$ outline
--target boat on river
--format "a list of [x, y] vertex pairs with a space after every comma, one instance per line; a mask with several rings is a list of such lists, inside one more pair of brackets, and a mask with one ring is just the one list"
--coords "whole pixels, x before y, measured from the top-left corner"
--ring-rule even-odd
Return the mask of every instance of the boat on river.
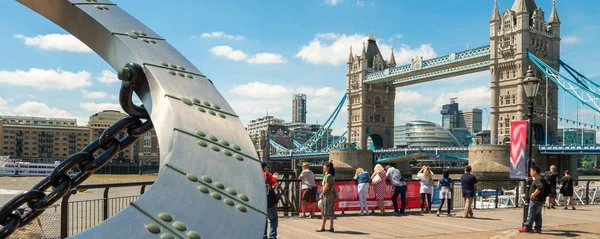
[[56, 161], [53, 163], [38, 163], [28, 162], [23, 160], [17, 159], [12, 159], [7, 156], [0, 156], [0, 176], [46, 176], [50, 174], [60, 163], [60, 161]]

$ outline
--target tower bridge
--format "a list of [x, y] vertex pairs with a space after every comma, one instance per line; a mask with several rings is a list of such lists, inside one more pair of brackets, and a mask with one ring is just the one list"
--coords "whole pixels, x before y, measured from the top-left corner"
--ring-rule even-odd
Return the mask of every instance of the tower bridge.
[[[534, 131], [534, 140], [538, 145], [537, 153], [549, 163], [560, 164], [559, 154], [598, 154], [596, 147], [580, 147], [575, 150], [570, 146], [557, 146], [558, 93], [559, 89], [596, 111], [600, 113], [600, 85], [590, 80], [560, 60], [561, 23], [554, 1], [549, 15], [536, 4], [535, 0], [516, 0], [501, 13], [497, 2], [495, 0], [489, 24], [490, 28], [489, 45], [464, 50], [429, 59], [417, 56], [409, 64], [397, 66], [393, 50], [388, 59], [383, 58], [375, 37], [372, 33], [357, 54], [350, 49], [346, 70], [347, 89], [346, 94], [348, 115], [346, 137], [349, 144], [357, 151], [368, 149], [368, 139], [373, 143], [372, 162], [397, 162], [416, 155], [440, 155], [467, 161], [470, 153], [491, 154], [473, 157], [494, 161], [508, 168], [508, 154], [504, 154], [510, 143], [510, 121], [527, 119], [528, 101], [523, 90], [522, 83], [530, 69], [535, 77], [541, 80], [534, 105], [536, 109], [545, 109], [544, 117], [536, 117], [531, 124]], [[393, 149], [393, 138], [395, 104], [396, 94], [396, 88], [448, 78], [487, 70], [490, 74], [491, 101], [490, 119], [491, 145], [480, 151], [477, 145], [469, 152], [469, 147], [460, 147], [460, 151], [440, 148], [422, 149]], [[329, 150], [340, 150], [343, 142], [336, 142], [335, 146], [320, 150], [300, 150], [307, 147], [300, 145], [293, 149], [280, 150], [270, 158], [322, 159], [329, 155]], [[565, 68], [572, 78], [559, 74], [560, 67]]]

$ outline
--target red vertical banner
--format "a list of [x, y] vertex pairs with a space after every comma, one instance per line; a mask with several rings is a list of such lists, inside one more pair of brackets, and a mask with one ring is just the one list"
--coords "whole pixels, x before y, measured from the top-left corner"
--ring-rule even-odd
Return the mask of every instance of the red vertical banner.
[[510, 178], [520, 179], [524, 179], [526, 176], [526, 149], [527, 143], [528, 121], [522, 120], [517, 121], [512, 121], [510, 127]]

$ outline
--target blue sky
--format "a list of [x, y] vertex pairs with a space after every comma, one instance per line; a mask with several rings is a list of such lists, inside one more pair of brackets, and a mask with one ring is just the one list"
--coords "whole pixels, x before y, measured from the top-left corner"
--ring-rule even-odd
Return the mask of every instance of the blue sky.
[[[294, 92], [308, 93], [308, 122], [324, 121], [341, 98], [346, 86], [345, 65], [350, 44], [358, 51], [371, 30], [376, 37], [385, 58], [389, 58], [390, 47], [394, 47], [398, 64], [405, 64], [417, 55], [429, 58], [440, 55], [489, 44], [489, 21], [493, 6], [493, 0], [432, 0], [410, 1], [404, 0], [386, 1], [372, 0], [232, 1], [183, 0], [170, 2], [154, 0], [112, 0], [163, 37], [209, 77], [238, 113], [244, 124], [255, 118], [270, 114], [287, 120], [291, 119], [291, 99]], [[111, 68], [100, 58], [62, 29], [15, 1], [0, 1], [0, 50], [3, 54], [0, 58], [0, 114], [77, 118], [80, 124], [85, 124], [90, 115], [102, 109], [120, 109], [116, 97], [120, 85]], [[397, 89], [396, 123], [400, 124], [409, 120], [421, 119], [441, 123], [440, 106], [456, 95], [462, 108], [478, 107], [489, 109], [489, 72], [483, 72], [465, 76], [441, 80]], [[596, 71], [600, 56], [597, 50], [600, 15], [600, 4], [594, 0], [558, 0], [557, 5], [562, 25], [562, 59], [593, 79], [600, 79], [600, 72]], [[344, 130], [347, 118], [345, 108], [334, 125], [338, 133]], [[552, 0], [536, 0], [549, 17]], [[497, 0], [501, 11], [512, 6], [513, 0]], [[564, 113], [567, 118], [576, 119], [574, 107]], [[567, 98], [567, 105], [574, 105], [574, 100]], [[590, 112], [585, 121], [593, 122]], [[483, 120], [487, 125], [487, 114]]]

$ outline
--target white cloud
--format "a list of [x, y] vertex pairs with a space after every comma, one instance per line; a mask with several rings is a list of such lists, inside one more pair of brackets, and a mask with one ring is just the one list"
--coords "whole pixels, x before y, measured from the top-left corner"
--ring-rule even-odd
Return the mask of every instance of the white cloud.
[[325, 3], [329, 5], [336, 5], [343, 2], [343, 0], [325, 0]]
[[[314, 39], [307, 45], [303, 46], [296, 56], [306, 62], [313, 64], [321, 64], [340, 65], [347, 62], [349, 51], [350, 45], [353, 50], [353, 54], [359, 54], [363, 47], [363, 42], [367, 42], [368, 36], [359, 34], [350, 35], [329, 33], [316, 34]], [[401, 65], [409, 63], [417, 56], [421, 56], [425, 59], [434, 58], [436, 54], [433, 48], [428, 44], [423, 44], [417, 48], [413, 48], [403, 44], [399, 48], [395, 48], [395, 56], [397, 64]], [[378, 46], [384, 59], [388, 59], [391, 55], [391, 46], [386, 44], [383, 40], [378, 40]]]
[[398, 39], [405, 37], [401, 34], [396, 34], [393, 36], [397, 39]]
[[100, 112], [104, 110], [114, 110], [121, 111], [122, 108], [121, 108], [120, 104], [108, 103], [93, 103], [87, 102], [85, 103], [81, 103], [80, 102], [79, 107], [84, 110], [94, 112]]
[[257, 53], [252, 57], [247, 60], [248, 63], [257, 64], [266, 64], [281, 63], [285, 62], [285, 59], [281, 55], [273, 53]]
[[52, 50], [88, 53], [92, 51], [88, 46], [72, 35], [68, 34], [56, 34], [38, 35], [34, 37], [30, 37], [19, 34], [12, 36], [18, 39], [22, 39], [25, 45], [30, 46], [35, 46], [41, 49], [46, 50]]
[[398, 105], [416, 105], [429, 104], [433, 102], [433, 99], [430, 97], [424, 96], [417, 92], [413, 91], [410, 91], [400, 90], [396, 92], [395, 104]]
[[487, 86], [478, 86], [480, 87], [469, 88], [461, 90], [457, 92], [453, 92], [451, 93], [445, 92], [439, 95], [435, 101], [433, 107], [428, 112], [435, 113], [439, 113], [439, 112], [444, 104], [448, 104], [450, 98], [457, 97], [457, 101], [460, 105], [460, 109], [469, 109], [477, 107], [487, 107], [490, 105], [491, 97], [491, 89]]
[[284, 97], [291, 97], [291, 91], [285, 87], [281, 85], [272, 85], [259, 82], [252, 82], [250, 83], [236, 86], [229, 91], [236, 94], [237, 94], [254, 98], [270, 98], [274, 99]]
[[356, 2], [357, 6], [364, 6], [365, 1], [363, 0], [357, 0]]
[[85, 90], [81, 90], [83, 95], [83, 98], [102, 99], [111, 97], [109, 98], [114, 99], [118, 99], [118, 96], [111, 95], [111, 96], [106, 92], [92, 92]]
[[96, 80], [102, 83], [109, 85], [116, 82], [119, 82], [118, 76], [113, 72], [109, 70], [103, 70], [96, 78]]
[[31, 99], [35, 99], [38, 98], [34, 95], [30, 94], [29, 96]]
[[338, 92], [338, 91], [331, 87], [313, 88], [315, 87], [298, 87], [298, 88], [294, 90], [294, 92], [299, 93], [303, 93], [309, 95], [320, 97], [338, 96], [341, 97], [343, 93]]
[[89, 116], [76, 116], [78, 117], [73, 117], [76, 119], [78, 127], [79, 126], [87, 126], [89, 120]]
[[13, 109], [13, 112], [22, 115], [38, 116], [45, 117], [67, 118], [71, 118], [71, 114], [64, 110], [48, 106], [47, 104], [33, 101], [27, 101], [18, 106]]
[[417, 120], [418, 116], [415, 113], [413, 108], [402, 108], [404, 109], [400, 109], [400, 111], [395, 114], [395, 121], [397, 125], [400, 122], [406, 122], [410, 121]]
[[576, 44], [580, 43], [580, 39], [578, 37], [574, 36], [566, 36], [562, 38], [561, 41], [566, 44]]
[[227, 58], [231, 60], [238, 61], [243, 60], [247, 58], [247, 55], [242, 51], [238, 50], [234, 50], [230, 47], [225, 45], [220, 45], [222, 46], [217, 46], [210, 49], [209, 50], [213, 55], [218, 56], [222, 56]]
[[0, 71], [0, 83], [4, 83], [12, 85], [17, 85], [34, 87], [40, 89], [72, 89], [91, 85], [91, 76], [89, 72], [85, 71], [80, 71], [76, 73], [75, 72], [65, 71], [59, 68], [55, 70], [53, 69], [46, 70], [42, 69], [31, 68], [29, 71], [18, 70], [14, 71]]
[[225, 57], [231, 60], [236, 61], [240, 61], [244, 60], [249, 63], [254, 64], [268, 64], [281, 63], [285, 62], [285, 58], [279, 54], [273, 53], [267, 53], [265, 52], [261, 53], [257, 53], [252, 56], [248, 56], [247, 54], [240, 50], [235, 50], [229, 46], [225, 45], [220, 45], [222, 46], [217, 46], [210, 49], [209, 50], [213, 55]]
[[201, 34], [201, 37], [204, 38], [218, 38], [216, 39], [222, 38], [232, 40], [240, 41], [244, 39], [244, 36], [236, 35], [230, 35], [225, 33], [221, 31], [217, 32], [215, 32], [205, 33]]
[[[297, 87], [297, 88], [286, 87], [282, 85], [274, 84], [269, 84], [258, 82], [250, 82], [250, 83], [234, 86], [229, 92], [244, 96], [255, 98], [273, 99], [280, 98], [291, 98], [293, 93], [303, 93], [309, 96], [320, 97], [341, 97], [341, 93], [331, 87], [327, 87], [317, 88], [306, 86]], [[309, 98], [309, 100], [313, 100], [316, 98]]]

